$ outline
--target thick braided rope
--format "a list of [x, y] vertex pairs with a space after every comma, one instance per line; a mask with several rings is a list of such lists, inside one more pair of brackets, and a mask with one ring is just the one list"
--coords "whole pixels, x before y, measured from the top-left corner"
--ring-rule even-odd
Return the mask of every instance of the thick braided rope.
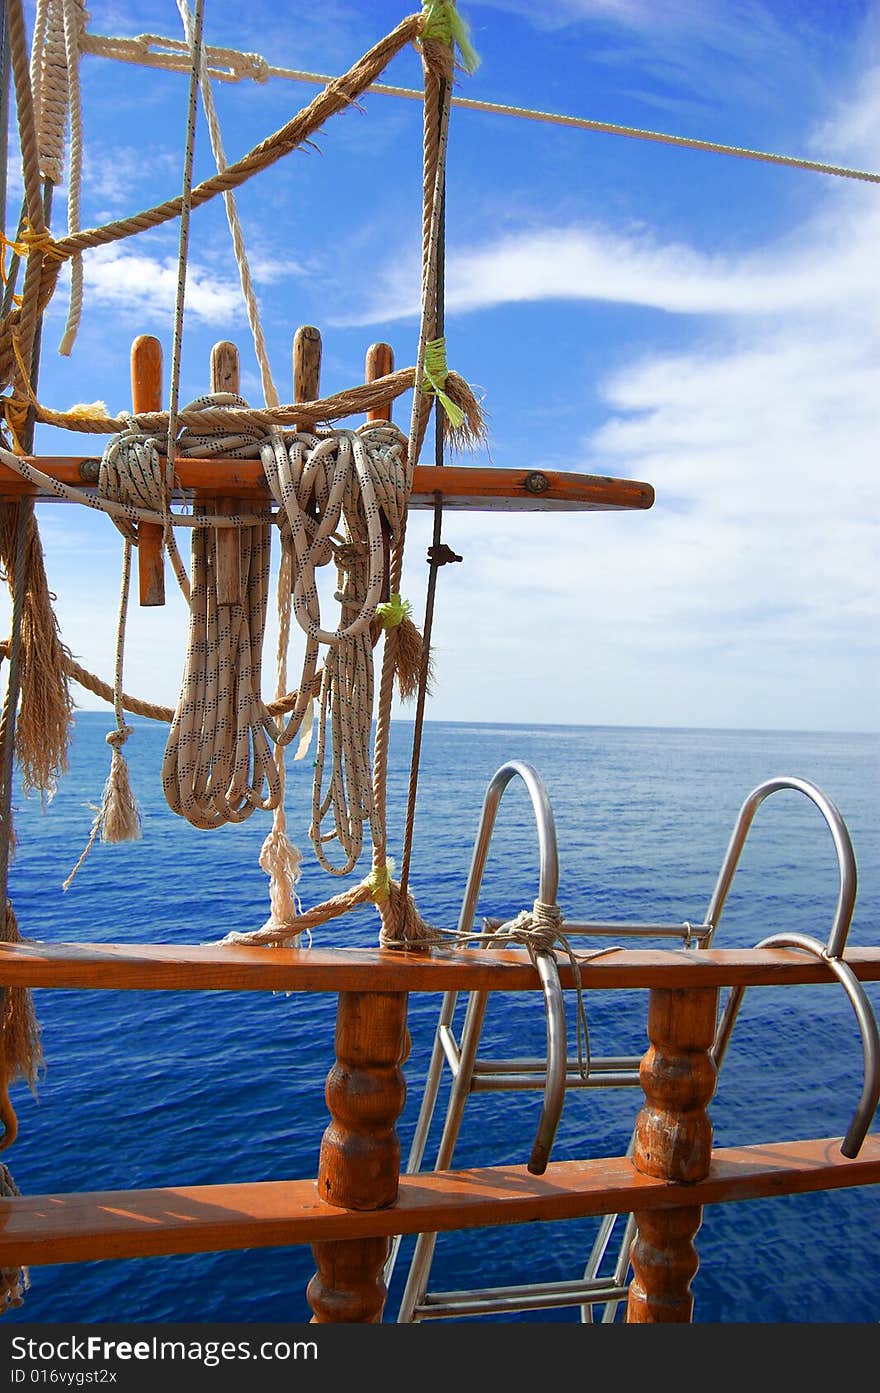
[[[425, 98], [423, 198], [423, 260], [421, 312], [408, 450], [411, 488], [411, 470], [417, 457], [427, 422], [426, 399], [430, 410], [430, 400], [424, 390], [424, 366], [426, 347], [436, 328], [437, 284], [449, 109], [449, 83], [444, 79], [451, 74], [452, 48], [435, 42], [424, 46]], [[380, 875], [387, 861], [386, 797], [393, 689], [399, 632], [397, 626], [386, 633], [377, 709], [373, 767], [373, 783], [376, 824], [373, 842], [373, 871]], [[382, 922], [380, 945], [404, 944], [406, 936], [405, 926], [392, 920], [399, 907], [399, 897], [390, 897], [379, 905]], [[391, 548], [389, 585], [392, 593], [399, 593], [404, 559], [405, 520]], [[409, 904], [409, 899], [404, 900], [404, 918]]]
[[[31, 242], [21, 309], [10, 312], [0, 326], [0, 383], [14, 382], [24, 400], [24, 383], [17, 380], [11, 337], [17, 333], [28, 359], [38, 316], [53, 294], [61, 262], [91, 247], [105, 245], [179, 217], [185, 203], [183, 194], [133, 216], [93, 229], [85, 229], [54, 242], [47, 232], [39, 203], [39, 160], [22, 0], [8, 0], [9, 28], [13, 60]], [[194, 209], [226, 190], [231, 190], [308, 141], [329, 117], [353, 104], [397, 53], [421, 34], [422, 15], [413, 14], [367, 52], [348, 72], [333, 81], [290, 121], [239, 160], [192, 189], [189, 206]], [[289, 423], [302, 421], [293, 415]]]
[[[330, 116], [353, 104], [397, 53], [420, 36], [423, 21], [421, 14], [413, 14], [405, 19], [388, 35], [376, 44], [343, 75], [332, 82], [284, 126], [263, 141], [238, 161], [196, 186], [192, 191], [191, 207], [196, 208], [228, 189], [234, 189], [254, 174], [260, 172], [308, 140]], [[59, 256], [66, 257], [85, 248], [104, 245], [171, 220], [180, 214], [183, 204], [181, 195], [138, 214], [58, 240], [56, 251]]]
[[[186, 126], [177, 265], [177, 280], [174, 312], [167, 439], [167, 455], [170, 462], [173, 458], [177, 431], [183, 332], [184, 308], [192, 202], [192, 186], [204, 8], [204, 0], [196, 0], [195, 19], [188, 32], [191, 45], [191, 69], [186, 118]], [[167, 520], [164, 532], [169, 533]]]
[[[208, 410], [204, 420], [188, 419], [185, 409], [177, 415], [178, 427], [185, 428], [194, 424], [227, 433], [231, 423], [246, 427], [258, 426], [267, 431], [274, 427], [300, 427], [310, 429], [371, 410], [397, 398], [413, 386], [417, 369], [409, 367], [396, 371], [374, 381], [345, 389], [322, 399], [270, 408], [241, 407], [228, 415]], [[69, 411], [58, 411], [41, 404], [27, 387], [21, 406], [33, 408], [36, 421], [80, 433], [112, 435], [134, 424], [148, 434], [167, 434], [168, 411], [125, 413], [112, 417], [98, 411], [99, 403], [90, 406], [79, 406]], [[456, 372], [449, 372], [444, 389], [447, 395], [467, 414], [480, 411], [470, 386]]]
[[[31, 389], [29, 377], [40, 314], [43, 307], [43, 277], [46, 243], [52, 240], [46, 226], [40, 172], [40, 161], [37, 122], [32, 95], [26, 31], [21, 0], [8, 0], [6, 11], [15, 89], [25, 195], [25, 206], [28, 223], [29, 247], [20, 308], [17, 312], [17, 349], [10, 364], [10, 376], [20, 402], [25, 402]], [[20, 440], [27, 417], [27, 408], [14, 425], [16, 438]], [[54, 276], [49, 276], [53, 286], [58, 273], [56, 263]]]

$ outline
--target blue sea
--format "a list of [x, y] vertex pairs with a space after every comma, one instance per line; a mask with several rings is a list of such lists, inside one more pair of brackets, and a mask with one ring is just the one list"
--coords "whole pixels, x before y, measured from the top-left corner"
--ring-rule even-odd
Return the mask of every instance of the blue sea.
[[[880, 937], [880, 741], [873, 735], [428, 723], [424, 733], [411, 884], [424, 918], [454, 928], [486, 784], [512, 758], [533, 764], [545, 781], [555, 811], [561, 870], [559, 902], [568, 919], [681, 922], [702, 920], [738, 809], [751, 788], [773, 775], [794, 775], [817, 783], [839, 806], [855, 843], [860, 887], [849, 943], [868, 946]], [[322, 1089], [332, 1057], [335, 998], [314, 994], [41, 991], [35, 993], [47, 1066], [36, 1100], [18, 1083], [19, 1139], [4, 1157], [23, 1193], [39, 1193], [314, 1176], [327, 1113]], [[267, 881], [257, 862], [269, 819], [258, 813], [241, 827], [198, 832], [166, 810], [158, 777], [166, 729], [138, 719], [125, 751], [143, 817], [143, 840], [122, 846], [96, 845], [67, 893], [60, 888], [85, 844], [109, 764], [109, 714], [78, 713], [68, 775], [50, 805], [18, 795], [11, 893], [23, 936], [50, 941], [202, 943], [262, 924], [268, 911]], [[697, 1322], [877, 1322], [880, 1317], [880, 1186], [709, 1207], [696, 1241], [701, 1264], [693, 1285]], [[839, 986], [753, 988], [747, 994], [711, 1109], [718, 1146], [843, 1134], [861, 1091], [862, 1050], [852, 1010]], [[25, 1304], [7, 1322], [308, 1322], [305, 1287], [315, 1267], [308, 1247], [34, 1268]], [[830, 835], [813, 804], [786, 791], [773, 796], [758, 810], [715, 944], [744, 947], [782, 929], [827, 936], [837, 896], [837, 868]], [[431, 1275], [431, 1290], [580, 1278], [595, 1232], [594, 1220], [441, 1235]], [[537, 883], [537, 846], [528, 796], [516, 780], [502, 800], [479, 907], [481, 914], [508, 916], [532, 905]], [[467, 1104], [455, 1165], [526, 1162], [542, 1101], [532, 1092], [474, 1095]], [[553, 1159], [622, 1154], [642, 1095], [629, 1089], [568, 1096]], [[645, 1049], [646, 992], [589, 993], [589, 1026], [594, 1053], [640, 1053]], [[538, 995], [503, 995], [491, 999], [484, 1036], [487, 1052], [520, 1055], [542, 1051], [545, 1027]], [[441, 997], [410, 996], [411, 1055], [405, 1067], [409, 1098], [398, 1129], [407, 1156]], [[300, 894], [308, 907], [349, 881], [329, 883], [308, 849], [309, 760], [289, 767], [288, 830], [305, 852]], [[389, 784], [391, 852], [399, 859], [413, 725], [395, 723]], [[375, 946], [379, 919], [370, 908], [317, 931], [315, 946]], [[412, 1243], [406, 1240], [392, 1279], [385, 1321], [395, 1320]], [[504, 1317], [508, 1320], [578, 1322], [576, 1308]], [[430, 1139], [435, 1146], [448, 1078]]]

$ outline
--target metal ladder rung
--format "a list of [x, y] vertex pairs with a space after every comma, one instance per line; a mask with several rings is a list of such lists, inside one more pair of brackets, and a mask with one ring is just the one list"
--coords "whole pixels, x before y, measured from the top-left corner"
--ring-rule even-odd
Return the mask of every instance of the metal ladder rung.
[[625, 1300], [629, 1289], [609, 1278], [572, 1282], [551, 1282], [526, 1285], [430, 1293], [414, 1309], [415, 1320], [451, 1318], [457, 1316], [478, 1315], [601, 1304], [614, 1300]]

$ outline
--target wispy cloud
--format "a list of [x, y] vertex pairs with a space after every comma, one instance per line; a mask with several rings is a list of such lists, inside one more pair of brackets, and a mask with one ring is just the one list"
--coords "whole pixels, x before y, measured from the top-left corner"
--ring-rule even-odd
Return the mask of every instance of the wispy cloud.
[[[137, 318], [138, 322], [146, 324], [166, 323], [173, 314], [177, 285], [177, 264], [175, 258], [160, 259], [112, 246], [84, 256], [85, 295], [87, 303], [103, 306]], [[227, 277], [218, 277], [196, 264], [191, 264], [188, 269], [186, 288], [186, 312], [196, 320], [208, 325], [223, 325], [242, 319], [241, 292], [237, 283]]]

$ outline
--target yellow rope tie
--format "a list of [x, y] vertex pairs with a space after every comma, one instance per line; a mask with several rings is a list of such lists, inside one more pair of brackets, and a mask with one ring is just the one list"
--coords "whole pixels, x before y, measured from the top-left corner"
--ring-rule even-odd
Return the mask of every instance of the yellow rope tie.
[[446, 345], [445, 336], [425, 343], [423, 370], [426, 391], [436, 396], [440, 402], [453, 429], [460, 427], [465, 419], [465, 413], [446, 393], [444, 389], [449, 372], [446, 359]]
[[463, 67], [468, 74], [473, 73], [479, 65], [480, 60], [471, 42], [468, 26], [459, 13], [453, 0], [423, 0], [423, 17], [422, 40], [433, 40], [445, 43], [450, 46], [456, 45], [460, 51]]
[[407, 600], [403, 600], [398, 593], [392, 593], [389, 600], [376, 605], [376, 615], [380, 619], [384, 629], [389, 630], [402, 624], [411, 614], [411, 603]]
[[391, 860], [387, 860], [382, 866], [374, 867], [370, 873], [361, 883], [369, 892], [371, 897], [375, 904], [380, 905], [386, 902], [390, 893], [392, 872], [395, 864]]
[[18, 240], [10, 240], [1, 232], [0, 237], [4, 250], [8, 249], [23, 258], [36, 251], [51, 259], [61, 263], [68, 259], [68, 254], [63, 251], [47, 229], [36, 230], [27, 225]]

